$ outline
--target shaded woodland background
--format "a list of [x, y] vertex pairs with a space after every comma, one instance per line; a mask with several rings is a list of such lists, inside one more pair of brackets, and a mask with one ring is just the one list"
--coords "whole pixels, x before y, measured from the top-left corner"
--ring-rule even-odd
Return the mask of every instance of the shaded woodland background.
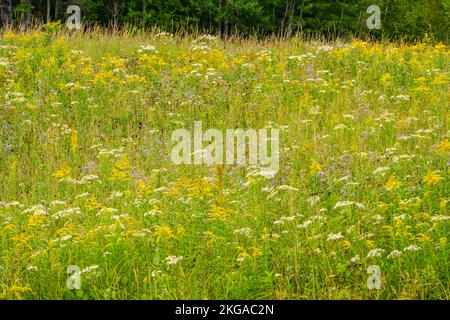
[[[329, 0], [128, 0], [0, 0], [0, 27], [25, 27], [52, 21], [65, 21], [67, 7], [72, 4], [80, 6], [83, 25], [98, 25], [116, 28], [120, 28], [126, 25], [132, 25], [139, 28], [156, 27], [169, 32], [180, 30], [190, 31], [194, 30], [227, 36], [235, 34], [244, 35], [263, 35], [274, 34], [286, 36], [299, 32], [332, 38], [350, 35], [357, 36], [369, 35], [376, 38], [384, 37], [398, 39], [422, 39], [425, 34], [437, 40], [448, 41], [450, 0], [347, 0], [343, 1]], [[382, 30], [367, 30], [366, 19], [370, 16], [366, 12], [368, 5], [378, 5], [381, 9]]]

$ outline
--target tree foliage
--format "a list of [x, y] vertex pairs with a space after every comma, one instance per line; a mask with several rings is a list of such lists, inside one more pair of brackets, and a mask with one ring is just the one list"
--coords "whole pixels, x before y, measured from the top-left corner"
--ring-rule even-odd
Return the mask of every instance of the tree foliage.
[[[371, 35], [377, 37], [386, 36], [392, 38], [420, 39], [426, 34], [440, 40], [446, 40], [449, 27], [449, 18], [450, 0], [278, 0], [103, 0], [0, 0], [0, 20], [3, 26], [28, 24], [50, 20], [65, 20], [67, 5], [74, 4], [81, 6], [83, 23], [119, 27], [129, 23], [141, 27], [157, 26], [166, 31], [175, 31], [180, 29], [191, 30], [195, 29], [200, 31], [225, 35], [236, 34], [246, 35], [253, 34], [265, 35], [274, 33], [288, 35], [300, 31], [308, 33], [319, 34], [329, 37], [351, 35]], [[367, 30], [366, 21], [369, 15], [366, 11], [368, 6], [374, 4], [381, 8], [382, 30]]]

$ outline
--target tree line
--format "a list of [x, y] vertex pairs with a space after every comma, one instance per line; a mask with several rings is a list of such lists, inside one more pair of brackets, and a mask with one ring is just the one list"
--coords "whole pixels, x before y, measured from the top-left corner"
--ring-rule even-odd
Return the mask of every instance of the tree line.
[[[438, 40], [448, 40], [450, 0], [127, 0], [0, 0], [0, 25], [5, 28], [17, 26], [24, 27], [46, 22], [59, 21], [64, 22], [67, 17], [66, 9], [70, 5], [78, 5], [81, 9], [81, 16], [84, 25], [96, 24], [116, 28], [131, 24], [140, 28], [156, 26], [165, 31], [172, 32], [182, 29], [187, 31], [198, 30], [204, 32], [225, 35], [237, 34], [242, 35], [257, 34], [261, 35], [276, 34], [288, 36], [297, 32], [322, 35], [326, 37], [333, 37], [351, 35], [370, 35], [376, 37], [419, 39], [423, 38], [425, 34]], [[371, 5], [378, 5], [381, 13], [381, 30], [371, 30], [367, 29], [366, 20], [370, 15], [366, 9]]]

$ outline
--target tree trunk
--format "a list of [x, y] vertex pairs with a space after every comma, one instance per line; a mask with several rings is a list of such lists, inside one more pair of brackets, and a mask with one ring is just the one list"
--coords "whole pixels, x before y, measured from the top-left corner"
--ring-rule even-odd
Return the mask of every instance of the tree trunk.
[[[229, 29], [229, 25], [228, 18], [229, 17], [225, 16], [224, 25], [224, 34], [226, 38], [228, 37]], [[224, 0], [224, 4], [225, 10], [226, 11], [227, 0]]]
[[[302, 1], [301, 12], [300, 10], [299, 21], [300, 21], [299, 26], [298, 28], [300, 28], [300, 31], [301, 33], [303, 30], [302, 26], [303, 28], [302, 20], [304, 5], [304, 1]], [[299, 30], [299, 29], [297, 29], [297, 33]]]
[[[222, 23], [219, 19], [218, 28], [218, 32], [221, 37], [222, 37]], [[218, 10], [219, 16], [222, 12], [222, 0], [219, 0], [219, 8]]]
[[3, 0], [1, 0], [0, 3], [0, 26], [2, 25], [6, 28], [8, 24], [7, 17], [8, 9], [8, 5], [7, 1]]
[[114, 30], [117, 30], [118, 24], [118, 5], [116, 1], [114, 1], [113, 4], [113, 20]]
[[28, 5], [27, 8], [25, 18], [26, 16], [26, 26], [30, 26], [31, 24], [32, 13], [31, 12], [31, 7], [30, 0], [28, 0], [26, 1]]
[[58, 12], [60, 4], [60, 0], [56, 0], [55, 2], [54, 15], [54, 19], [57, 20], [58, 20], [58, 16], [59, 12]]
[[289, 16], [287, 32], [287, 37], [289, 38], [292, 34], [292, 22], [296, 5], [297, 4], [296, 1], [293, 1], [290, 12]]
[[147, 13], [147, 1], [145, 0], [143, 0], [142, 11], [143, 12], [141, 21], [143, 29], [144, 28], [146, 27]]
[[0, 1], [0, 26], [4, 24], [6, 25], [5, 18], [6, 17], [4, 5], [3, 1]]
[[49, 23], [50, 21], [51, 4], [51, 0], [47, 0], [47, 11], [46, 22]]
[[284, 15], [282, 21], [281, 20], [280, 36], [282, 36], [284, 35], [286, 30], [285, 29], [285, 23], [289, 8], [289, 4], [290, 4], [289, 0], [287, 0], [286, 3]]
[[9, 0], [8, 3], [7, 20], [7, 27], [10, 28], [13, 26], [13, 11], [12, 0]]
[[122, 8], [122, 4], [118, 4], [120, 3], [116, 0], [113, 0], [110, 4], [109, 10], [110, 10], [112, 18], [112, 22], [114, 30], [117, 30], [119, 26], [119, 19], [121, 14]]
[[23, 27], [24, 15], [24, 11], [21, 11], [20, 16], [19, 24], [21, 28]]

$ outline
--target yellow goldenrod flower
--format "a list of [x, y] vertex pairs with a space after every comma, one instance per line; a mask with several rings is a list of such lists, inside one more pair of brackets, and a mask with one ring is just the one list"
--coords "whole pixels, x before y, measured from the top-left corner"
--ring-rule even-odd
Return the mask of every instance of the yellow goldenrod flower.
[[444, 154], [446, 153], [450, 153], [450, 141], [446, 139], [440, 141], [438, 145], [436, 147], [436, 152]]
[[438, 85], [444, 84], [448, 84], [448, 79], [446, 78], [448, 78], [446, 74], [440, 74], [436, 76], [432, 83]]
[[365, 240], [364, 242], [367, 247], [369, 248], [373, 248], [375, 246], [375, 242], [372, 240]]
[[244, 250], [240, 252], [236, 260], [236, 261], [241, 262], [243, 262], [246, 258], [250, 256], [245, 250]]
[[426, 175], [423, 180], [424, 183], [428, 185], [434, 185], [439, 184], [442, 179], [443, 179], [441, 175], [440, 175], [435, 171], [429, 171]]
[[131, 169], [131, 165], [127, 155], [124, 155], [116, 162], [115, 167], [120, 170], [122, 171], [126, 171], [130, 169]]
[[210, 215], [209, 215], [212, 220], [226, 220], [227, 216], [228, 218], [228, 213], [226, 209], [222, 207], [220, 207], [214, 204], [212, 204], [211, 207], [211, 211]]
[[41, 226], [47, 222], [47, 215], [43, 214], [34, 214], [30, 216], [28, 220], [28, 226], [31, 228], [36, 228]]
[[89, 211], [96, 209], [101, 207], [101, 204], [100, 204], [95, 196], [92, 196], [89, 200], [85, 205], [85, 208]]
[[13, 298], [14, 296], [14, 299], [18, 299], [19, 300], [23, 298], [23, 294], [28, 292], [32, 292], [32, 289], [28, 287], [14, 285], [7, 289], [7, 294], [12, 295]]
[[351, 242], [347, 240], [343, 240], [342, 243], [345, 249], [351, 249], [352, 247], [352, 246]]
[[417, 234], [416, 239], [421, 242], [430, 242], [431, 240], [431, 239], [427, 234], [421, 233], [419, 234]]
[[403, 184], [396, 179], [394, 175], [391, 175], [385, 185], [385, 189], [391, 191], [389, 190], [394, 190], [401, 186]]
[[388, 84], [392, 82], [393, 77], [390, 73], [387, 73], [383, 74], [380, 80], [383, 84]]
[[173, 232], [171, 227], [167, 226], [156, 226], [156, 229], [155, 234], [157, 238], [156, 239], [157, 243], [158, 242], [162, 239], [175, 239], [176, 237]]
[[73, 129], [71, 132], [71, 144], [72, 152], [76, 152], [78, 145], [78, 135], [77, 131]]
[[256, 247], [252, 247], [251, 249], [252, 251], [251, 255], [254, 257], [260, 256], [262, 255], [262, 251], [261, 249]]
[[323, 171], [323, 169], [320, 163], [315, 160], [312, 160], [310, 167], [310, 170], [314, 172], [319, 172]]
[[57, 178], [63, 178], [70, 177], [71, 172], [71, 168], [66, 165], [60, 169], [53, 173], [55, 174], [51, 175]]
[[10, 223], [7, 224], [2, 227], [6, 230], [13, 230], [15, 229], [15, 225]]

